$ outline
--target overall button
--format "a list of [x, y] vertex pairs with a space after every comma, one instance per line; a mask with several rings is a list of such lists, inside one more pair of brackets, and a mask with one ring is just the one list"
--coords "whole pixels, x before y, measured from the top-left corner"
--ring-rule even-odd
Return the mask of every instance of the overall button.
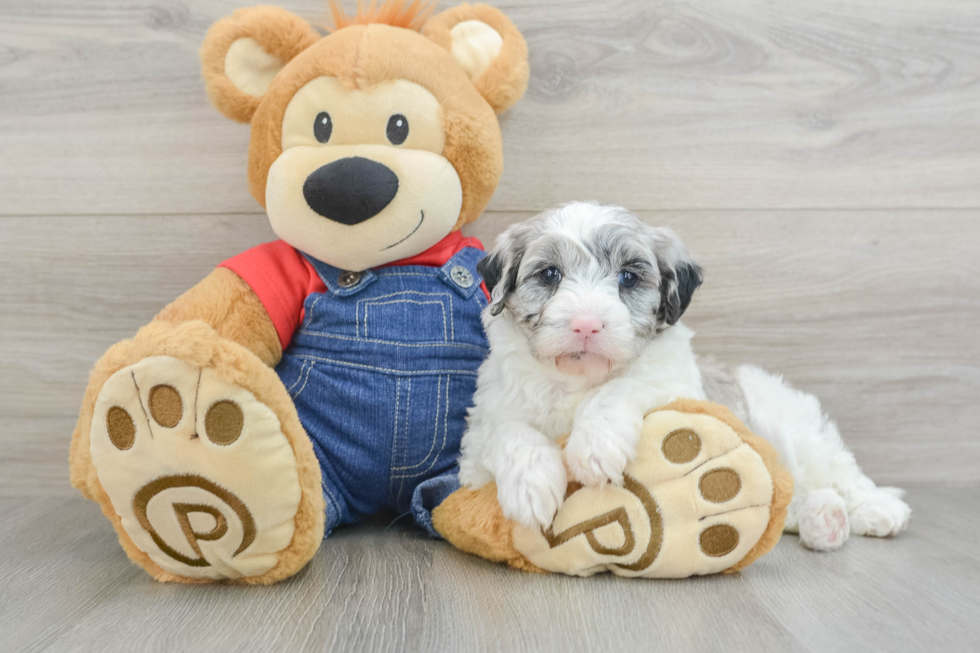
[[462, 288], [468, 288], [472, 286], [475, 280], [469, 270], [462, 266], [456, 265], [451, 268], [450, 272], [450, 276], [454, 282]]
[[348, 288], [357, 284], [361, 279], [364, 273], [360, 272], [344, 271], [338, 277], [338, 285], [342, 288]]

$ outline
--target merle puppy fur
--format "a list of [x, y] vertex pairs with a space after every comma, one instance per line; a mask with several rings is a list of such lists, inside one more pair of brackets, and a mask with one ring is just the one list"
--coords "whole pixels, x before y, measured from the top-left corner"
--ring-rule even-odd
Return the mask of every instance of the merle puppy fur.
[[[492, 351], [480, 371], [460, 461], [460, 482], [473, 488], [495, 480], [503, 514], [526, 525], [547, 527], [562, 503], [569, 479], [591, 486], [622, 483], [623, 471], [633, 456], [644, 414], [676, 398], [711, 399], [725, 403], [757, 433], [771, 441], [794, 476], [797, 489], [787, 520], [787, 530], [799, 530], [803, 544], [816, 549], [837, 549], [850, 533], [884, 536], [904, 529], [910, 512], [896, 488], [879, 488], [865, 476], [816, 399], [756, 367], [744, 366], [731, 370], [696, 359], [691, 346], [692, 331], [679, 322], [703, 279], [703, 271], [673, 231], [647, 225], [623, 207], [580, 201], [555, 208], [508, 229], [479, 268], [492, 296], [483, 318]], [[569, 435], [564, 450], [555, 442]]]

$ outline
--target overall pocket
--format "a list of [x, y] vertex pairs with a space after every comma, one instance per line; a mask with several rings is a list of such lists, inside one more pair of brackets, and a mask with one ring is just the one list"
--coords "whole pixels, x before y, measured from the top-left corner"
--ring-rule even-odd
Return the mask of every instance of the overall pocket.
[[357, 336], [366, 339], [399, 342], [451, 342], [455, 340], [454, 301], [460, 301], [449, 291], [426, 292], [410, 290], [405, 290], [356, 300]]

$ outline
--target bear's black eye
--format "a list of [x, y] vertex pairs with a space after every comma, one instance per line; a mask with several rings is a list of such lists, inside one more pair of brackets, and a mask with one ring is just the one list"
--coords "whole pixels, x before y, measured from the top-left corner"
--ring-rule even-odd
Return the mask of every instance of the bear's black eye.
[[389, 118], [386, 132], [388, 140], [394, 145], [400, 145], [406, 141], [409, 131], [409, 127], [407, 119], [404, 115], [396, 114]]
[[627, 270], [621, 270], [618, 275], [618, 279], [619, 285], [626, 289], [633, 288], [639, 282], [639, 275]]
[[320, 112], [316, 117], [314, 123], [314, 134], [318, 142], [323, 143], [327, 143], [331, 137], [332, 131], [332, 121], [330, 115], [325, 112]]
[[562, 275], [560, 271], [557, 267], [550, 267], [539, 273], [540, 279], [547, 285], [555, 285], [559, 284], [562, 278]]

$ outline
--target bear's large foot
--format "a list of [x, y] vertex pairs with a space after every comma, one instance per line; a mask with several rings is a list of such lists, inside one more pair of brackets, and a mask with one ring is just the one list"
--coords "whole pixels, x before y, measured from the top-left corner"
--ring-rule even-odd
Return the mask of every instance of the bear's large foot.
[[[140, 332], [135, 342], [142, 355], [154, 349], [158, 352], [115, 371], [103, 384], [94, 403], [88, 447], [97, 487], [89, 489], [115, 524], [124, 547], [131, 558], [160, 580], [271, 582], [295, 573], [315, 552], [323, 533], [323, 508], [318, 466], [278, 377], [245, 350], [200, 327], [150, 325], [155, 333]], [[181, 338], [195, 339], [193, 348], [178, 344]]]
[[779, 539], [792, 491], [792, 478], [778, 463], [770, 445], [752, 434], [724, 408], [707, 402], [679, 401], [647, 415], [635, 459], [627, 466], [622, 487], [590, 488], [572, 484], [550, 528], [543, 531], [508, 522], [494, 505], [495, 489], [492, 484], [476, 490], [463, 489], [448, 498], [434, 516], [437, 529], [456, 547], [521, 568], [585, 576], [604, 571], [631, 577], [672, 578], [740, 570], [771, 549]]

